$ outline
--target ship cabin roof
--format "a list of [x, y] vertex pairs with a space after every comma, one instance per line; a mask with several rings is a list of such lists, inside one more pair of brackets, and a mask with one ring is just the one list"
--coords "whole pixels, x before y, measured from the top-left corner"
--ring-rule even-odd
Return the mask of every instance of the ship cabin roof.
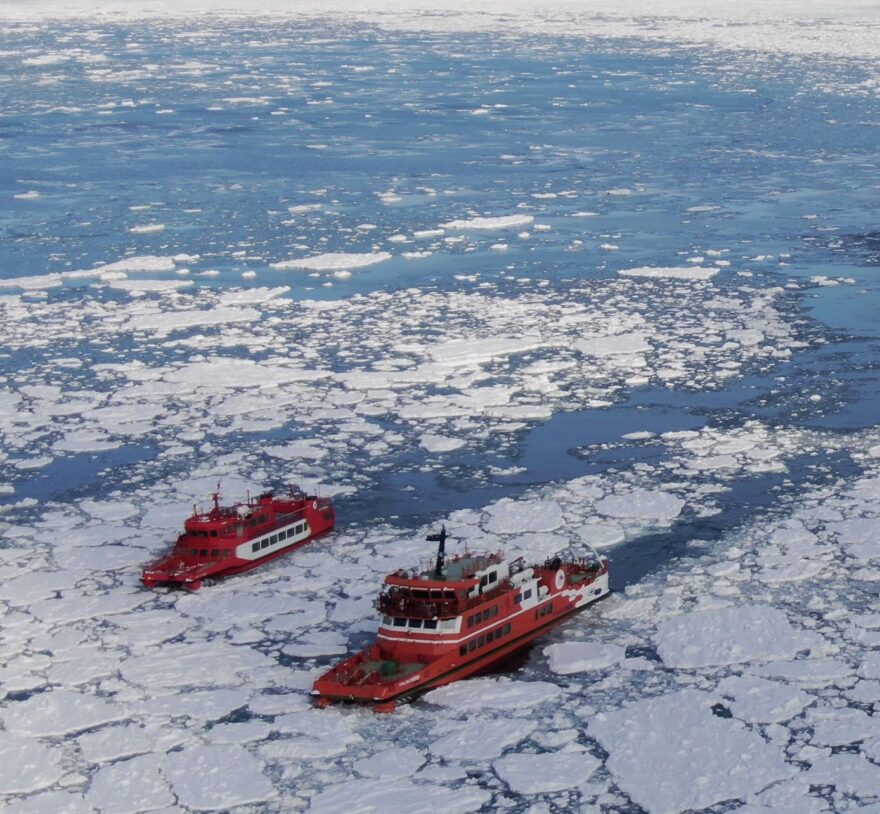
[[260, 531], [301, 512], [304, 504], [308, 498], [304, 493], [291, 489], [289, 495], [281, 497], [275, 497], [272, 492], [265, 492], [257, 497], [248, 499], [246, 503], [223, 506], [219, 505], [219, 495], [214, 494], [214, 505], [209, 511], [200, 512], [195, 508], [193, 513], [184, 523], [185, 535], [191, 537], [215, 537], [229, 534], [242, 535], [249, 535]]
[[439, 577], [432, 563], [420, 570], [413, 570], [402, 569], [389, 575], [385, 579], [386, 584], [412, 588], [449, 588], [470, 589], [494, 565], [499, 565], [504, 561], [500, 552], [486, 553], [475, 553], [466, 552], [445, 560]]

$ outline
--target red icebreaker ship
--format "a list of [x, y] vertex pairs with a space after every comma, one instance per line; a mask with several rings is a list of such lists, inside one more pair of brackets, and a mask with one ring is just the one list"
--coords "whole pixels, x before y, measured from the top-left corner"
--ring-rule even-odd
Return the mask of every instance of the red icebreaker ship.
[[396, 702], [473, 674], [521, 649], [537, 636], [609, 593], [608, 560], [590, 548], [587, 556], [556, 557], [528, 567], [520, 558], [509, 563], [501, 553], [464, 554], [445, 560], [446, 529], [426, 539], [439, 542], [436, 564], [420, 572], [398, 571], [387, 576], [376, 605], [382, 617], [375, 643], [335, 666], [317, 680], [312, 691], [316, 705], [325, 706], [334, 701], [368, 702], [381, 711], [393, 711]]
[[219, 492], [213, 494], [213, 508], [206, 513], [195, 512], [185, 522], [183, 532], [168, 555], [147, 565], [142, 574], [142, 582], [148, 587], [164, 584], [175, 584], [197, 591], [207, 577], [219, 577], [246, 571], [304, 545], [331, 530], [336, 520], [331, 499], [307, 495], [291, 486], [287, 495], [276, 497], [271, 491], [233, 506], [219, 506]]

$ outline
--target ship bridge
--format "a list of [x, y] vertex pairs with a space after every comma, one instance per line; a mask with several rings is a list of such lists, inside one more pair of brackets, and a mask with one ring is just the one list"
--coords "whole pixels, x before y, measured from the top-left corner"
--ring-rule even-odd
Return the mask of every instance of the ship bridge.
[[385, 586], [377, 601], [378, 610], [389, 617], [406, 617], [426, 619], [448, 618], [458, 616], [482, 601], [483, 596], [492, 593], [510, 579], [510, 566], [499, 552], [473, 554], [467, 553], [453, 557], [443, 563], [438, 577], [435, 567], [419, 571], [401, 570], [386, 577]]

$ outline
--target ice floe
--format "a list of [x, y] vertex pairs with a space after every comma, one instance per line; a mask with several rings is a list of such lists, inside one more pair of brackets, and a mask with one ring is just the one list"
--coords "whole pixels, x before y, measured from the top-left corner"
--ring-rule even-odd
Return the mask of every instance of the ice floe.
[[533, 223], [534, 217], [530, 215], [509, 215], [494, 217], [475, 217], [468, 219], [462, 219], [454, 220], [441, 224], [441, 228], [445, 230], [494, 230], [519, 228]]
[[718, 273], [718, 268], [688, 267], [641, 267], [621, 270], [617, 273], [623, 276], [639, 278], [685, 280], [708, 280]]
[[276, 795], [273, 786], [262, 773], [260, 762], [240, 746], [219, 744], [185, 749], [169, 753], [163, 764], [163, 772], [172, 786], [178, 802], [196, 811], [213, 810], [224, 810], [237, 806], [264, 801]]
[[603, 670], [618, 664], [625, 656], [625, 650], [622, 646], [587, 642], [564, 642], [551, 645], [544, 649], [544, 655], [548, 657], [550, 669], [556, 673], [564, 675], [592, 670]]
[[628, 704], [618, 710], [600, 713], [590, 723], [588, 730], [609, 754], [607, 766], [633, 800], [653, 814], [706, 808], [716, 803], [763, 790], [770, 784], [793, 776], [798, 771], [785, 762], [779, 752], [760, 737], [733, 720], [716, 717], [710, 712], [714, 696], [695, 690], [682, 691]]
[[270, 268], [281, 270], [296, 269], [314, 271], [336, 271], [363, 268], [383, 262], [391, 258], [391, 254], [387, 252], [362, 253], [364, 254], [335, 252], [322, 254], [303, 258], [281, 261], [270, 264]]
[[479, 810], [492, 798], [488, 792], [467, 784], [454, 789], [432, 784], [422, 784], [403, 779], [382, 780], [353, 780], [332, 786], [312, 797], [308, 809], [309, 814], [350, 814], [354, 807], [364, 811], [376, 812], [392, 810], [401, 814], [425, 814], [429, 812], [442, 811], [451, 814], [464, 814]]
[[586, 752], [578, 751], [569, 752], [546, 752], [537, 754], [521, 753], [508, 755], [494, 762], [493, 767], [498, 776], [515, 792], [528, 795], [556, 792], [586, 783], [600, 764], [599, 760]]
[[780, 659], [796, 655], [799, 651], [815, 649], [822, 651], [824, 640], [813, 631], [803, 631], [793, 628], [784, 612], [776, 608], [765, 606], [740, 606], [699, 611], [669, 618], [659, 624], [656, 636], [658, 652], [666, 665], [680, 668], [741, 663], [762, 660]]

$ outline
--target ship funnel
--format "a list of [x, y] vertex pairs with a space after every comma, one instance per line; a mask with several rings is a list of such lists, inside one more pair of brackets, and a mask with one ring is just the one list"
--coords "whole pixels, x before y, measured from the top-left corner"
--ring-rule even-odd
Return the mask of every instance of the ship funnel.
[[426, 541], [439, 542], [434, 575], [436, 579], [442, 579], [442, 570], [444, 565], [445, 555], [445, 542], [449, 536], [446, 531], [445, 524], [442, 525], [440, 533], [427, 535]]

